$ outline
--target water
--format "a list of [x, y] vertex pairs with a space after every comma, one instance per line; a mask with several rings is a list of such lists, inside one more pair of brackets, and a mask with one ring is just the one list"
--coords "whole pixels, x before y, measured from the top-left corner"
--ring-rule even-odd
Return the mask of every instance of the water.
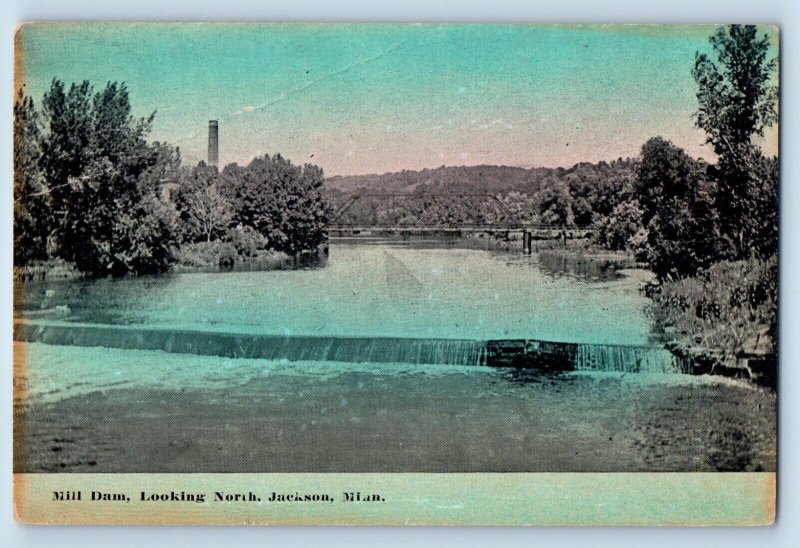
[[[15, 470], [35, 472], [218, 472], [671, 471], [775, 469], [775, 396], [723, 379], [682, 375], [669, 353], [650, 343], [652, 329], [639, 288], [648, 275], [641, 271], [566, 265], [549, 259], [480, 250], [387, 245], [332, 245], [329, 266], [315, 270], [174, 275], [157, 278], [84, 281], [25, 286], [15, 304], [15, 315], [30, 322], [15, 334], [15, 355]], [[574, 371], [541, 370], [568, 362]], [[519, 368], [533, 357], [540, 369]]]
[[665, 349], [657, 348], [582, 344], [577, 346], [577, 351], [575, 361], [575, 371], [600, 371], [623, 372], [652, 373], [674, 373], [683, 371], [685, 367]]
[[400, 247], [384, 245], [332, 245], [327, 268], [291, 271], [180, 274], [155, 278], [109, 279], [27, 286], [16, 304], [16, 315], [36, 319], [223, 332], [297, 336], [387, 337], [483, 340], [492, 339], [527, 339], [594, 344], [649, 345], [651, 338], [651, 323], [645, 312], [646, 299], [638, 289], [648, 274], [633, 270], [601, 280], [545, 269], [535, 257], [479, 250]]
[[[430, 247], [432, 242], [376, 242], [366, 245], [354, 243], [333, 245], [328, 267], [293, 271], [182, 274], [159, 278], [83, 281], [30, 286], [18, 311], [29, 319], [60, 325], [31, 331], [17, 338], [59, 344], [129, 348], [233, 357], [354, 363], [358, 362], [530, 367], [563, 370], [603, 370], [625, 372], [678, 372], [683, 368], [669, 352], [649, 344], [651, 324], [644, 313], [645, 301], [638, 288], [646, 274], [640, 271], [618, 272], [607, 262], [555, 260], [552, 252], [530, 257], [519, 254], [452, 248]], [[124, 331], [100, 326], [125, 326]]]
[[703, 376], [599, 372], [545, 373], [523, 369], [378, 363], [236, 359], [158, 351], [27, 344], [23, 350], [17, 342], [15, 357], [26, 356], [29, 366], [16, 368], [15, 470], [31, 472], [498, 472], [587, 472], [775, 470], [775, 396], [726, 379]]

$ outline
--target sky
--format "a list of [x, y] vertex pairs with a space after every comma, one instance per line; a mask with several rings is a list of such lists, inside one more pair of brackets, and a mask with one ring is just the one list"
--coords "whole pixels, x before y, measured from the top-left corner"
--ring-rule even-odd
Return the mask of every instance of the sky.
[[[367, 174], [452, 165], [565, 166], [635, 156], [647, 139], [660, 134], [697, 157], [714, 158], [702, 132], [694, 127], [692, 115], [698, 108], [691, 71], [696, 51], [711, 52], [708, 40], [714, 26], [552, 26], [514, 25], [180, 24], [48, 23], [25, 26], [21, 32], [21, 83], [38, 104], [54, 77], [69, 83], [90, 80], [98, 89], [110, 81], [127, 82], [135, 115], [142, 116], [157, 111], [151, 139], [176, 144], [189, 165], [206, 158], [208, 119], [219, 119], [220, 163], [246, 163], [255, 156], [279, 153], [296, 163], [320, 164], [327, 175]], [[777, 153], [777, 129], [770, 131], [763, 143], [768, 152]], [[777, 52], [776, 31], [764, 26], [771, 35]]]

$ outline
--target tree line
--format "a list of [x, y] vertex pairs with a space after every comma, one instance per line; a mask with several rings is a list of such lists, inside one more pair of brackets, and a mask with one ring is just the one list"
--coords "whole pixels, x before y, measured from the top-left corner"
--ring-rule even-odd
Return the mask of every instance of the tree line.
[[[314, 247], [326, 239], [324, 228], [328, 213], [319, 191], [323, 183], [323, 171], [314, 165], [297, 166], [278, 155], [255, 158], [248, 166], [228, 165], [221, 172], [203, 163], [191, 168], [182, 165], [179, 149], [166, 143], [148, 141], [156, 113], [140, 118], [133, 117], [128, 89], [124, 83], [109, 82], [98, 92], [88, 81], [68, 86], [55, 78], [38, 105], [21, 91], [14, 105], [14, 258], [16, 267], [58, 259], [73, 263], [79, 270], [93, 276], [157, 273], [170, 268], [180, 247], [202, 241], [222, 240], [230, 242], [239, 251], [251, 255], [263, 250], [275, 250], [291, 254]], [[163, 199], [163, 185], [170, 181], [179, 182], [172, 200]]]
[[[411, 199], [397, 198], [395, 202], [375, 200], [370, 202], [375, 209], [347, 212], [354, 221], [364, 214], [383, 219], [396, 217], [404, 222], [428, 222], [439, 225], [449, 221], [498, 222], [513, 220], [527, 223], [566, 226], [583, 226], [593, 224], [610, 213], [616, 205], [630, 196], [636, 175], [637, 159], [620, 158], [612, 161], [593, 163], [583, 162], [569, 168], [525, 168], [506, 166], [444, 166], [436, 168], [368, 176], [338, 176], [327, 179], [325, 192], [334, 209], [343, 208], [351, 194], [378, 193], [410, 194]], [[448, 199], [451, 194], [487, 194], [497, 197], [506, 208], [498, 210], [496, 202], [471, 196]], [[437, 194], [436, 199], [424, 200], [425, 195]]]

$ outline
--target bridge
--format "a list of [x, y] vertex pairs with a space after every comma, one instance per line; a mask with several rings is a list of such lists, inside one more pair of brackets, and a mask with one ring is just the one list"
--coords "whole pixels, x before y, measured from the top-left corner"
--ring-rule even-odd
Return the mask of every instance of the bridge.
[[585, 238], [595, 230], [592, 225], [578, 225], [564, 226], [524, 222], [496, 196], [484, 193], [432, 194], [398, 194], [358, 193], [350, 195], [334, 215], [328, 227], [329, 233], [334, 236], [379, 234], [449, 233], [459, 234], [468, 233], [521, 233], [524, 254], [532, 253], [532, 239], [564, 239]]

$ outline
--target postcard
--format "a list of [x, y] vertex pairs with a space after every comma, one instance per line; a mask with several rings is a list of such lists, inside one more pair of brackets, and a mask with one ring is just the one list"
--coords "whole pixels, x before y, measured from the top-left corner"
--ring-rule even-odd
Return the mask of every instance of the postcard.
[[774, 522], [777, 454], [778, 28], [764, 25], [327, 24], [39, 22], [19, 25], [15, 39], [14, 172], [14, 501], [17, 520], [41, 524], [656, 525], [767, 525]]

